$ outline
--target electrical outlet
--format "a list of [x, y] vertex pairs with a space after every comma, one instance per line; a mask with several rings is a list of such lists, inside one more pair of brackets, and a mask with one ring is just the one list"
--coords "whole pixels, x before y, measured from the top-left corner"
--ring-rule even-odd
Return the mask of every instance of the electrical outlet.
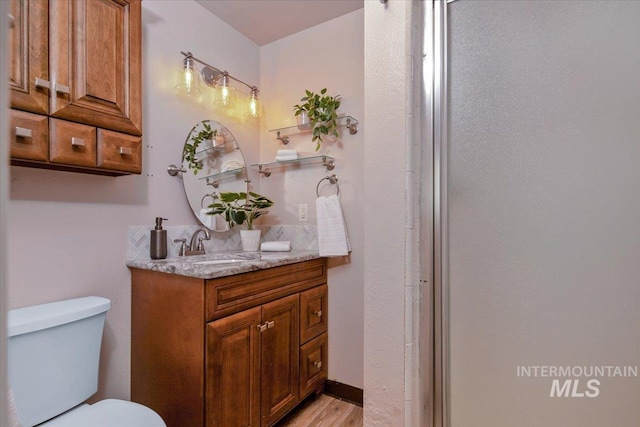
[[299, 221], [302, 222], [307, 222], [308, 220], [308, 205], [306, 204], [299, 204]]

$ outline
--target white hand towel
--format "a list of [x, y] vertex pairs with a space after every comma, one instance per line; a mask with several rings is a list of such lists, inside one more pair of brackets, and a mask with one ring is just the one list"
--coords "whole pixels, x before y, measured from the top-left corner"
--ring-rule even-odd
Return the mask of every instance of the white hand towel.
[[260, 247], [260, 250], [266, 252], [286, 252], [291, 250], [291, 246], [290, 241], [269, 241], [267, 242], [263, 242]]
[[277, 149], [276, 157], [292, 157], [297, 158], [298, 154], [297, 150], [289, 149], [279, 149], [278, 151]]
[[277, 156], [276, 155], [275, 160], [280, 162], [283, 161], [293, 160], [297, 160], [299, 158], [296, 156]]
[[21, 427], [21, 424], [19, 423], [19, 419], [16, 405], [13, 393], [11, 388], [9, 388], [8, 399], [9, 421], [9, 427]]
[[338, 197], [335, 195], [327, 197], [318, 197], [316, 200], [317, 228], [319, 248], [319, 256], [341, 256], [348, 255], [351, 250], [351, 248], [342, 210]]

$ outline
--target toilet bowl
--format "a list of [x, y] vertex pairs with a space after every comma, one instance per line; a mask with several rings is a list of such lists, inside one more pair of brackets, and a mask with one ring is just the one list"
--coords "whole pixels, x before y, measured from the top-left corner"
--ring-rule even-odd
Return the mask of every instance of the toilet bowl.
[[123, 427], [167, 427], [161, 417], [151, 409], [137, 403], [113, 399], [106, 399], [93, 404], [83, 403], [97, 391], [100, 350], [105, 319], [111, 303], [108, 299], [97, 297], [85, 297], [11, 310], [8, 313], [8, 379], [14, 395], [18, 418], [23, 427]]

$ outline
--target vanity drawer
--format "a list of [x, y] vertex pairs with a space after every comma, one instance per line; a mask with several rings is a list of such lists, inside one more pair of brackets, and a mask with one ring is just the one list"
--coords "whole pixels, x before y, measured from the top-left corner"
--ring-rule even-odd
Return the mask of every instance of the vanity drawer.
[[258, 271], [228, 276], [206, 281], [206, 321], [220, 318], [276, 299], [312, 288], [326, 283], [326, 260], [322, 258]]
[[51, 118], [50, 121], [50, 160], [53, 163], [60, 163], [73, 166], [96, 167], [96, 128], [92, 126]]
[[304, 343], [317, 336], [322, 333], [327, 331], [328, 307], [328, 289], [327, 285], [323, 285], [300, 293], [300, 342]]
[[327, 367], [328, 351], [328, 346], [327, 333], [324, 333], [300, 347], [300, 372], [299, 393], [301, 400], [317, 388], [321, 386], [323, 382], [327, 379], [328, 365]]
[[48, 159], [48, 144], [49, 138], [48, 117], [46, 116], [15, 110], [11, 110], [11, 122], [10, 133], [11, 137], [10, 144], [10, 156], [13, 158], [40, 161], [46, 162]]
[[121, 133], [98, 128], [97, 133], [97, 159], [98, 167], [106, 169], [137, 174], [141, 173], [142, 144], [141, 137]]

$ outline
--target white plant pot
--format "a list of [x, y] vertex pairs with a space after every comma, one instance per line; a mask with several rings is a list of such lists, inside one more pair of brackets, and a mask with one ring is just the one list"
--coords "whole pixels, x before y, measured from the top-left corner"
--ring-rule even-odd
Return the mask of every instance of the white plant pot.
[[297, 115], [297, 125], [298, 129], [303, 130], [307, 130], [311, 129], [311, 124], [310, 120], [306, 111], [304, 111], [300, 113], [302, 114]]
[[257, 229], [252, 230], [240, 230], [241, 238], [242, 250], [248, 252], [253, 252], [258, 251], [260, 246], [261, 230]]

